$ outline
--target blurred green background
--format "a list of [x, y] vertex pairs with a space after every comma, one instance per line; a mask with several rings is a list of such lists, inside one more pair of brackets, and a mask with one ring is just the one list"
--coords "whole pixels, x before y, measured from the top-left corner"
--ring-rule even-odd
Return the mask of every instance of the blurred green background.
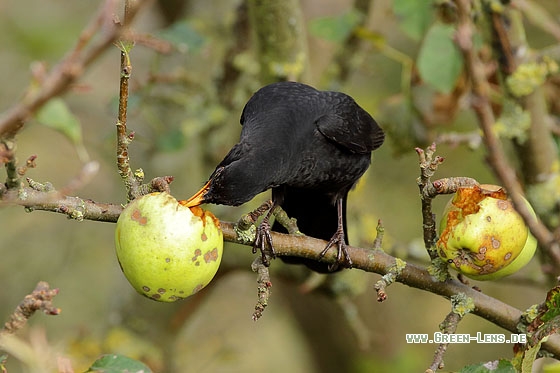
[[[63, 310], [57, 317], [35, 316], [21, 333], [36, 352], [22, 360], [39, 359], [47, 371], [55, 371], [57, 355], [70, 358], [75, 371], [83, 371], [102, 353], [121, 353], [147, 362], [157, 372], [352, 372], [423, 371], [431, 361], [436, 345], [406, 344], [406, 333], [434, 333], [451, 307], [448, 301], [432, 294], [397, 284], [388, 288], [389, 300], [378, 304], [373, 286], [380, 276], [351, 270], [328, 280], [351, 288], [348, 297], [335, 297], [326, 289], [304, 294], [300, 289], [307, 276], [301, 268], [288, 267], [279, 261], [272, 262], [273, 295], [261, 321], [250, 320], [256, 300], [256, 275], [251, 272], [251, 248], [228, 244], [222, 266], [215, 280], [202, 292], [176, 304], [160, 304], [137, 295], [121, 273], [114, 252], [114, 224], [69, 220], [63, 215], [41, 212], [27, 213], [18, 206], [0, 208], [0, 320], [4, 320], [40, 279], [61, 290], [54, 303]], [[238, 138], [240, 111], [252, 92], [259, 87], [254, 56], [247, 50], [235, 57], [242, 73], [226, 105], [215, 98], [221, 93], [216, 83], [221, 72], [223, 57], [234, 38], [232, 27], [239, 1], [184, 1], [175, 14], [183, 24], [189, 50], [161, 55], [139, 44], [133, 50], [129, 128], [137, 134], [130, 148], [133, 167], [142, 167], [147, 178], [173, 174], [172, 193], [178, 198], [186, 198], [196, 191]], [[402, 150], [398, 138], [389, 138], [384, 146], [374, 153], [372, 166], [349, 198], [349, 234], [352, 245], [368, 247], [373, 242], [377, 220], [382, 218], [386, 231], [384, 249], [398, 256], [423, 263], [428, 259], [422, 247], [420, 202], [416, 180], [419, 174], [417, 157], [412, 145]], [[31, 80], [30, 68], [40, 60], [52, 67], [73, 45], [80, 32], [101, 3], [97, 1], [35, 0], [20, 1], [10, 0], [0, 2], [0, 111], [5, 111], [20, 100]], [[100, 162], [100, 170], [93, 181], [76, 192], [79, 196], [101, 202], [126, 203], [125, 192], [116, 168], [115, 151], [116, 100], [119, 82], [119, 51], [115, 46], [94, 64], [64, 100], [81, 125], [85, 146], [90, 159]], [[387, 106], [400, 93], [403, 66], [381, 50], [366, 43], [350, 75], [337, 89], [350, 94], [384, 126], [391, 118]], [[39, 182], [50, 181], [59, 189], [80, 172], [82, 165], [75, 146], [62, 134], [31, 119], [17, 137], [19, 162], [36, 153], [38, 166], [26, 175]], [[415, 59], [421, 44], [402, 31], [391, 0], [374, 0], [365, 26], [387, 45]], [[437, 152], [446, 159], [435, 177], [468, 176], [487, 183], [496, 181], [484, 162], [484, 150], [441, 144]], [[536, 260], [514, 278], [481, 286], [484, 292], [523, 310], [544, 298], [544, 291], [515, 280], [539, 277]], [[512, 355], [512, 345], [472, 344], [450, 345], [445, 370], [456, 370], [465, 365]], [[310, 74], [308, 82], [319, 88], [331, 88], [325, 78], [332, 56], [341, 45], [308, 31]], [[353, 2], [336, 0], [301, 0], [306, 27], [322, 17], [338, 17], [349, 10]], [[133, 29], [139, 33], [161, 35], [163, 29], [175, 31], [155, 4], [145, 9]], [[470, 314], [459, 326], [458, 333], [504, 333], [497, 326]], [[221, 220], [233, 221], [266, 199], [264, 195], [241, 207], [208, 206]], [[477, 125], [472, 114], [460, 112], [450, 123], [437, 129], [475, 131]], [[540, 47], [552, 42], [549, 36], [527, 24], [531, 44]], [[356, 311], [362, 325], [354, 333], [344, 313]], [[25, 366], [12, 356], [8, 365], [10, 372], [24, 371]], [[560, 7], [557, 1], [540, 2], [555, 15]], [[439, 197], [434, 210], [439, 213], [447, 198]]]

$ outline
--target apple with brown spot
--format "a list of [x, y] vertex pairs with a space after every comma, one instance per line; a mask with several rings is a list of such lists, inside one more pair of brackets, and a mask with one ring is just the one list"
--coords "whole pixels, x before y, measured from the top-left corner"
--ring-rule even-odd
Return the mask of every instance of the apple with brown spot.
[[[436, 244], [438, 255], [453, 268], [471, 278], [478, 280], [492, 280], [507, 276], [519, 270], [529, 262], [535, 253], [537, 244], [534, 238], [502, 188], [494, 185], [482, 185], [471, 187], [459, 188], [454, 196], [446, 206], [440, 225], [440, 237]], [[534, 214], [533, 209], [525, 199], [526, 204]]]
[[189, 208], [184, 206], [168, 193], [151, 193], [131, 201], [122, 212], [118, 220], [115, 235], [116, 253], [122, 270], [126, 278], [137, 291], [151, 299], [159, 301], [170, 302], [185, 298], [201, 290], [213, 279], [219, 267], [223, 251], [223, 237], [218, 220], [213, 214], [198, 207]]

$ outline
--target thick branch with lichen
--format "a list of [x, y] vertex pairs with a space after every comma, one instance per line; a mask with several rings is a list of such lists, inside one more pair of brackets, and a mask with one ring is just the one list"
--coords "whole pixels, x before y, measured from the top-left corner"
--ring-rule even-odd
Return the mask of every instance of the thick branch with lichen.
[[250, 23], [255, 35], [258, 56], [261, 68], [261, 82], [270, 83], [282, 80], [302, 80], [308, 69], [308, 55], [306, 38], [301, 36], [305, 34], [305, 24], [299, 1], [295, 0], [278, 1], [274, 0], [248, 0], [248, 11]]
[[0, 207], [12, 205], [19, 205], [25, 207], [26, 211], [46, 211], [64, 214], [71, 218], [80, 221], [87, 220], [111, 222], [115, 222], [122, 211], [122, 206], [119, 204], [101, 203], [86, 199], [64, 195], [56, 191], [40, 191], [32, 187], [24, 187], [18, 190], [13, 189], [4, 193], [0, 201]]
[[[402, 267], [394, 277], [394, 281], [442, 296], [449, 299], [456, 294], [463, 293], [468, 297], [473, 299], [475, 308], [473, 313], [513, 333], [517, 333], [517, 325], [522, 315], [521, 311], [499, 300], [479, 292], [468, 286], [456, 280], [451, 279], [441, 282], [429, 274], [427, 270], [416, 265], [403, 262]], [[25, 200], [19, 199], [15, 192], [10, 191], [7, 196], [7, 202], [26, 206], [32, 210], [42, 210], [61, 213], [74, 209], [81, 209], [83, 219], [111, 222], [116, 222], [123, 206], [115, 204], [99, 203], [90, 200], [73, 197], [61, 196], [55, 192], [39, 192], [29, 188], [24, 189], [30, 193]], [[320, 260], [320, 254], [326, 245], [325, 241], [306, 236], [284, 234], [271, 232], [277, 256], [297, 256], [332, 263], [336, 262], [336, 252], [329, 252]], [[373, 250], [349, 246], [348, 250], [354, 264], [354, 268], [383, 275], [394, 272], [396, 258], [380, 250]], [[221, 221], [221, 226], [225, 242], [243, 243], [243, 239], [239, 237], [234, 223]], [[544, 344], [544, 348], [560, 359], [560, 337], [553, 336]]]
[[[439, 281], [428, 273], [425, 269], [410, 263], [406, 263], [395, 277], [396, 282], [436, 294], [449, 299], [456, 294], [463, 293], [473, 300], [474, 308], [473, 313], [513, 333], [518, 333], [517, 326], [522, 314], [520, 310], [476, 290], [456, 280], [450, 279], [443, 282]], [[275, 249], [278, 256], [287, 255], [318, 259], [320, 253], [325, 247], [325, 241], [305, 236], [288, 235], [272, 232], [272, 237], [275, 244]], [[355, 268], [384, 275], [394, 270], [396, 258], [382, 251], [353, 247], [348, 248]], [[221, 224], [225, 240], [231, 242], [239, 242], [233, 223], [223, 222]], [[545, 349], [560, 358], [560, 336], [555, 336], [545, 343]], [[336, 259], [336, 252], [326, 254], [323, 261], [333, 263]]]

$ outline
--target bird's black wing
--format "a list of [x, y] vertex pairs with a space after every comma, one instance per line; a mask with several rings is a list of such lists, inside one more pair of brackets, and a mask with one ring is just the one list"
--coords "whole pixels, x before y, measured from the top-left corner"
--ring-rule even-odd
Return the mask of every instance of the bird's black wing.
[[382, 130], [371, 116], [365, 111], [355, 104], [350, 107], [343, 110], [336, 109], [329, 113], [324, 114], [318, 117], [315, 122], [317, 129], [327, 138], [342, 146], [352, 152], [362, 154], [368, 153], [376, 149], [382, 145], [384, 141], [384, 134]]

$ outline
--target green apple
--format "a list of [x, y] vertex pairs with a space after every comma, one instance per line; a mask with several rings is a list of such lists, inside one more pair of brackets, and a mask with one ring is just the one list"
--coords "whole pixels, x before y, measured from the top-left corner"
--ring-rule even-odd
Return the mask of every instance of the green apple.
[[[440, 237], [436, 244], [438, 255], [453, 268], [471, 278], [478, 280], [491, 280], [498, 279], [516, 272], [528, 263], [534, 255], [537, 243], [522, 218], [516, 211], [502, 188], [494, 185], [483, 185], [465, 188], [460, 188], [446, 206], [440, 225]], [[530, 210], [535, 214], [529, 203], [525, 200]]]
[[223, 250], [223, 239], [218, 220], [209, 212], [197, 207], [189, 208], [184, 206], [168, 193], [151, 193], [131, 201], [122, 212], [118, 220], [115, 234], [116, 254], [125, 277], [137, 291], [147, 297], [158, 301], [171, 302], [188, 297], [205, 287], [215, 276], [221, 261]]

